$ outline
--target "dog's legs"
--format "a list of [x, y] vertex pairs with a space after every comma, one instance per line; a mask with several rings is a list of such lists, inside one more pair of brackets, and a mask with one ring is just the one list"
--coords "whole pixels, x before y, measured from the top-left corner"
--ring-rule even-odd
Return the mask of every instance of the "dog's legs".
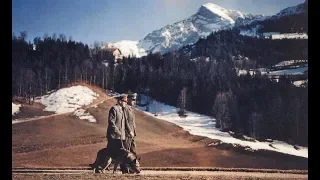
[[115, 173], [117, 167], [119, 163], [119, 162], [116, 158], [114, 166], [113, 173]]
[[129, 169], [126, 165], [126, 170], [129, 175]]
[[92, 169], [93, 167], [93, 171], [95, 174], [98, 167], [99, 169], [99, 165], [101, 161], [102, 151], [103, 150], [99, 150], [97, 154], [95, 162], [92, 164], [91, 165]]
[[106, 161], [103, 168], [102, 169], [103, 174], [105, 171], [110, 165], [112, 161], [112, 158], [110, 157], [108, 157], [107, 156]]
[[126, 163], [122, 162], [120, 165], [120, 167], [122, 174], [124, 174], [128, 173], [128, 167]]

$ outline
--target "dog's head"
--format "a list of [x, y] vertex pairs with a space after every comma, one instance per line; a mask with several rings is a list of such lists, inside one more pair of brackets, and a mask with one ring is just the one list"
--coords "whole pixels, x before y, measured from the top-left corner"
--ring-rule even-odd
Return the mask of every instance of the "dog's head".
[[140, 173], [141, 169], [140, 168], [140, 161], [141, 157], [137, 158], [136, 158], [128, 164], [131, 171], [133, 171], [135, 173]]

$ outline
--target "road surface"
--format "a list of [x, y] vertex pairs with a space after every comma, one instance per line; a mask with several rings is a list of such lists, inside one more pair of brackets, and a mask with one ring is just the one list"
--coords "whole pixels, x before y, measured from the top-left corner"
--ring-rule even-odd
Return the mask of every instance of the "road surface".
[[12, 169], [12, 179], [18, 180], [45, 179], [98, 179], [96, 180], [105, 179], [116, 180], [139, 179], [148, 179], [152, 180], [157, 179], [184, 179], [188, 180], [199, 179], [220, 179], [224, 180], [231, 179], [273, 179], [308, 179], [308, 171], [293, 171], [265, 170], [235, 169], [236, 171], [229, 169], [216, 169], [216, 170], [207, 168], [206, 172], [203, 167], [202, 169], [192, 168], [188, 168], [177, 170], [180, 168], [174, 168], [172, 169], [168, 168], [165, 170], [150, 170], [154, 168], [143, 168], [146, 170], [142, 170], [140, 174], [128, 175], [122, 175], [119, 170], [113, 175], [110, 170], [103, 174], [94, 174], [92, 170], [84, 169]]

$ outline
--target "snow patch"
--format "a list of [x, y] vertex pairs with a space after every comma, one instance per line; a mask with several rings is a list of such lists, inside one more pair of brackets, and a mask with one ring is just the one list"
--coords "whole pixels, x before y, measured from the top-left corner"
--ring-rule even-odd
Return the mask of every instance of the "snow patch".
[[309, 67], [301, 67], [293, 69], [288, 69], [276, 71], [271, 71], [270, 70], [269, 75], [297, 75], [302, 74], [309, 69], [307, 68]]
[[[151, 116], [154, 116], [154, 114], [157, 114], [156, 118], [170, 122], [175, 124], [181, 127], [185, 130], [189, 132], [190, 134], [207, 137], [213, 139], [217, 139], [225, 143], [234, 144], [232, 145], [246, 147], [245, 149], [252, 151], [257, 150], [265, 150], [276, 151], [282, 153], [308, 158], [308, 147], [301, 147], [297, 150], [293, 146], [281, 141], [266, 142], [254, 141], [255, 142], [243, 140], [232, 137], [228, 132], [221, 132], [219, 129], [215, 128], [216, 120], [215, 118], [187, 111], [187, 117], [183, 118], [179, 117], [177, 113], [177, 108], [163, 103], [158, 102], [149, 98], [149, 104], [145, 107], [137, 106], [137, 109]], [[145, 95], [142, 99], [148, 99]], [[273, 147], [270, 146], [271, 143]], [[145, 110], [148, 109], [148, 111]], [[249, 139], [249, 137], [246, 138]]]
[[57, 91], [48, 95], [42, 96], [40, 100], [35, 100], [46, 106], [47, 107], [43, 110], [46, 111], [50, 111], [54, 112], [58, 114], [72, 112], [76, 110], [78, 108], [82, 106], [90, 104], [93, 100], [97, 98], [99, 95], [87, 87], [78, 85], [79, 86], [74, 86], [60, 89]]
[[144, 40], [143, 40], [139, 42], [138, 46], [139, 46], [144, 49], [146, 50], [150, 50], [154, 45], [153, 42]]
[[287, 61], [283, 61], [273, 66], [276, 66], [274, 67], [282, 66], [286, 66], [294, 64], [295, 60], [289, 60]]
[[294, 81], [293, 84], [298, 87], [299, 87], [303, 84], [309, 81], [307, 80], [297, 80], [299, 81]]
[[228, 16], [227, 12], [228, 12], [227, 10], [219, 6], [212, 3], [208, 3], [201, 5], [206, 8], [212, 12], [227, 20], [232, 24], [236, 23], [235, 22], [232, 18]]
[[308, 39], [308, 35], [305, 33], [285, 33], [283, 34], [274, 34], [272, 35], [272, 39]]
[[257, 37], [259, 36], [257, 30], [257, 28], [254, 28], [246, 30], [241, 30], [240, 33], [240, 35], [244, 36]]
[[14, 115], [20, 112], [20, 110], [21, 104], [16, 104], [12, 103], [12, 115]]
[[200, 32], [198, 33], [200, 37], [205, 38], [211, 34], [211, 32]]
[[212, 24], [208, 24], [204, 26], [207, 28], [213, 30], [218, 30], [222, 27], [220, 25], [213, 23]]
[[[255, 70], [256, 69], [250, 70], [249, 71], [250, 75], [254, 75], [256, 71], [260, 71], [261, 75], [266, 75], [264, 74], [271, 75], [300, 75], [304, 74], [304, 72], [308, 70], [308, 66], [304, 67], [297, 66], [299, 67], [292, 69], [286, 69], [275, 71], [269, 71], [265, 68], [259, 68]], [[238, 76], [247, 74], [249, 72], [246, 70], [239, 69], [238, 72]]]
[[265, 32], [264, 31], [263, 36], [267, 37], [271, 36], [272, 38], [274, 35], [278, 35], [281, 33], [279, 32]]
[[76, 110], [73, 114], [73, 116], [75, 116], [80, 119], [83, 120], [87, 120], [92, 123], [96, 123], [97, 122], [95, 118], [91, 115], [89, 114], [91, 113], [87, 112], [83, 109], [80, 109]]

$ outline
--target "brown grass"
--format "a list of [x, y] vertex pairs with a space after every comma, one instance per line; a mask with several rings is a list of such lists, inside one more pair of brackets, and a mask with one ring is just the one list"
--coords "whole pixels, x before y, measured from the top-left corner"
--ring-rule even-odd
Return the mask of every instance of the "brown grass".
[[[215, 140], [203, 137], [190, 135], [190, 134], [174, 124], [147, 115], [140, 111], [136, 110], [137, 138], [137, 149], [138, 155], [142, 157], [141, 162], [141, 166], [146, 167], [222, 167], [226, 168], [283, 169], [308, 169], [308, 159], [274, 152], [266, 151], [250, 152], [232, 147], [209, 147], [207, 145]], [[110, 98], [96, 108], [88, 108], [88, 110], [97, 120], [96, 124], [64, 115], [51, 117], [43, 120], [35, 121], [12, 125], [12, 167], [27, 167], [31, 168], [42, 167], [86, 167], [95, 160], [96, 154], [100, 149], [106, 146], [107, 142], [105, 138], [106, 133], [108, 112], [111, 106], [115, 104], [117, 100]], [[100, 91], [103, 97], [108, 97], [105, 93]]]

